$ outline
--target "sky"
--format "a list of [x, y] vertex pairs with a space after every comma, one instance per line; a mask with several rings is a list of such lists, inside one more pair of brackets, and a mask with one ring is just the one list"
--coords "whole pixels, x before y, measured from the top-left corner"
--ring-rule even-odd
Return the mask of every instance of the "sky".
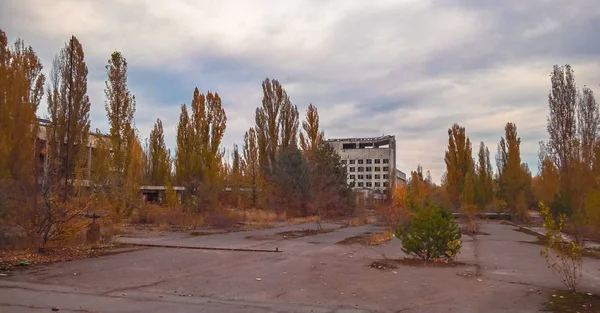
[[[538, 142], [547, 139], [546, 125], [548, 110], [549, 75], [554, 64], [571, 64], [579, 87], [587, 86], [600, 96], [600, 2], [596, 0], [394, 0], [363, 1], [359, 0], [222, 0], [216, 1], [182, 0], [161, 1], [145, 0], [2, 0], [0, 4], [0, 26], [11, 41], [21, 38], [37, 52], [48, 74], [54, 57], [73, 34], [82, 42], [88, 67], [88, 92], [91, 102], [92, 129], [108, 131], [104, 92], [106, 76], [105, 67], [112, 52], [118, 50], [125, 56], [129, 65], [128, 86], [137, 99], [135, 122], [141, 138], [146, 138], [158, 117], [164, 122], [166, 144], [174, 151], [177, 124], [181, 104], [191, 102], [194, 87], [220, 93], [228, 120], [222, 147], [230, 150], [234, 143], [242, 144], [244, 132], [254, 125], [254, 111], [262, 99], [261, 83], [266, 77], [280, 80], [303, 119], [308, 104], [317, 105], [326, 138], [367, 137], [388, 134], [397, 136], [397, 167], [408, 174], [420, 164], [437, 182], [445, 171], [444, 154], [448, 141], [447, 130], [454, 122], [464, 126], [472, 142], [475, 157], [481, 140], [488, 146], [493, 157], [507, 121], [516, 123], [521, 140], [522, 158], [536, 174]], [[45, 99], [37, 112], [40, 117], [48, 116]]]

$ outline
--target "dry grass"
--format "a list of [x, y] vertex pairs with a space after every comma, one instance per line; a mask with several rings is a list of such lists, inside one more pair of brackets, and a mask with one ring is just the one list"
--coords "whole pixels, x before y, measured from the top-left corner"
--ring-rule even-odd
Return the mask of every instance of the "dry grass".
[[291, 218], [287, 220], [287, 224], [289, 225], [293, 225], [309, 223], [314, 223], [319, 222], [320, 218], [321, 217], [314, 215], [316, 216], [301, 217], [295, 218]]
[[369, 245], [378, 245], [386, 242], [392, 239], [394, 235], [393, 231], [389, 229], [385, 231], [380, 233], [375, 233], [371, 234], [367, 240]]
[[360, 226], [365, 225], [367, 221], [364, 220], [366, 219], [360, 218], [352, 218], [348, 223], [349, 226]]
[[157, 231], [166, 231], [169, 227], [173, 227], [187, 229], [194, 229], [204, 225], [204, 217], [200, 214], [187, 212], [182, 208], [169, 209], [151, 204], [146, 204], [135, 211], [130, 220], [130, 224], [151, 224], [158, 227]]

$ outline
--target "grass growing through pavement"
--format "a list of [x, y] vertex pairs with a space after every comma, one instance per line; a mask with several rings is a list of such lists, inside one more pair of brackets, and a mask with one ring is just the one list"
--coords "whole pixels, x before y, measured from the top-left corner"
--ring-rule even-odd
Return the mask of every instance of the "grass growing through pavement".
[[546, 310], [555, 313], [573, 313], [577, 312], [582, 313], [600, 313], [600, 296], [587, 293], [574, 293], [567, 291], [562, 291], [558, 292], [554, 292], [548, 293], [548, 299], [544, 306], [544, 310]]

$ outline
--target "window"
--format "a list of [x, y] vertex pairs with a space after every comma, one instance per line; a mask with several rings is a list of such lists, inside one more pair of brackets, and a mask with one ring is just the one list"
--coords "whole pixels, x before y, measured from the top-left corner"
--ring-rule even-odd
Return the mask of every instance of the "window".
[[349, 164], [355, 164], [355, 160], [349, 160]]
[[358, 187], [363, 187], [363, 182], [358, 182]]
[[386, 164], [390, 163], [389, 162], [389, 159], [383, 159], [383, 163]]
[[351, 179], [355, 179], [356, 177], [356, 175], [349, 175], [350, 180]]
[[372, 187], [372, 183], [371, 182], [367, 182], [366, 185], [366, 187]]
[[376, 172], [378, 172], [382, 169], [379, 167], [375, 167], [374, 170]]
[[381, 160], [379, 159], [375, 159], [374, 162], [375, 160], [375, 164], [380, 164]]
[[366, 162], [366, 164], [372, 164], [372, 159], [367, 159]]
[[372, 167], [366, 167], [366, 171], [369, 172], [373, 171], [372, 170]]
[[355, 172], [356, 168], [354, 167], [349, 167], [349, 172]]
[[384, 174], [383, 177], [383, 179], [389, 179], [389, 175], [388, 174]]
[[351, 187], [355, 187], [356, 183], [355, 185], [355, 182], [350, 182], [349, 185]]
[[360, 159], [358, 160], [358, 164], [363, 164], [364, 162], [364, 160]]
[[388, 182], [383, 182], [383, 187], [388, 187]]
[[374, 183], [375, 187], [380, 187], [380, 182], [376, 182]]
[[383, 171], [385, 172], [389, 171], [389, 167], [383, 167]]
[[371, 174], [367, 174], [369, 175], [366, 175], [366, 179], [372, 179], [372, 175]]
[[342, 165], [343, 164], [347, 164], [347, 160], [341, 160]]
[[358, 179], [364, 179], [364, 175], [358, 175]]
[[381, 177], [381, 175], [379, 174], [375, 174], [375, 179], [380, 179]]
[[364, 171], [364, 167], [358, 167], [358, 170], [356, 171], [360, 172]]

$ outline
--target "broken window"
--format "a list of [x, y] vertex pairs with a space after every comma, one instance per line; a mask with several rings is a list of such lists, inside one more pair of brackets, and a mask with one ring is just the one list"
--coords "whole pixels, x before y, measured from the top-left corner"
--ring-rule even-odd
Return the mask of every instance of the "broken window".
[[355, 164], [355, 160], [349, 160], [349, 164]]
[[356, 148], [356, 143], [344, 143], [342, 147], [344, 149], [356, 149], [357, 147]]
[[355, 172], [356, 168], [354, 167], [349, 167], [349, 172]]
[[366, 167], [366, 171], [369, 172], [373, 171], [372, 170], [372, 167]]
[[366, 175], [366, 179], [372, 179], [372, 175], [371, 174], [367, 174], [369, 175]]
[[389, 175], [385, 174], [383, 175], [383, 179], [389, 179]]
[[389, 167], [383, 167], [383, 171], [385, 172], [389, 171]]
[[366, 162], [366, 164], [372, 164], [372, 159], [367, 159]]
[[381, 177], [381, 175], [377, 174], [375, 174], [375, 179], [380, 179]]
[[375, 159], [374, 162], [375, 160], [375, 164], [380, 164], [381, 160], [379, 159]]
[[358, 179], [364, 179], [364, 175], [358, 175]]
[[356, 183], [353, 181], [349, 183], [350, 188], [351, 187], [355, 187]]
[[372, 187], [372, 183], [370, 182], [366, 182], [366, 187]]
[[349, 175], [350, 180], [351, 179], [355, 179], [356, 175]]
[[360, 172], [364, 171], [364, 167], [358, 167], [358, 170], [356, 171]]
[[383, 159], [383, 163], [385, 164], [389, 163], [389, 159]]
[[386, 181], [387, 182], [383, 182], [383, 187], [388, 187], [388, 182]]
[[375, 167], [374, 170], [376, 172], [378, 172], [382, 169], [379, 167]]
[[374, 185], [375, 183], [375, 187], [380, 187], [380, 182], [375, 182]]
[[358, 162], [358, 164], [363, 164], [364, 162], [364, 160], [363, 159], [359, 159]]
[[358, 182], [358, 187], [363, 187], [363, 182]]

